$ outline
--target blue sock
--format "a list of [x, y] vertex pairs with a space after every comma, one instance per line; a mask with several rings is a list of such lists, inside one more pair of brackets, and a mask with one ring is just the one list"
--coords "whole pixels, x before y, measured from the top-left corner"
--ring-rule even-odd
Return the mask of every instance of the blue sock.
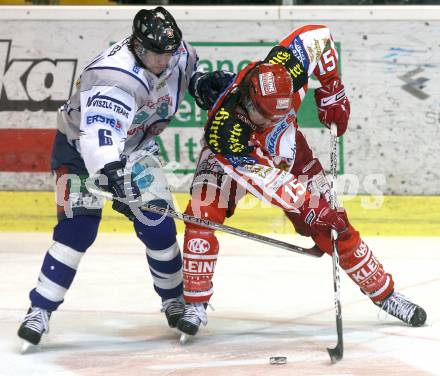
[[84, 215], [62, 220], [55, 226], [53, 236], [54, 243], [48, 250], [43, 261], [37, 285], [30, 293], [31, 304], [40, 307], [49, 311], [55, 311], [64, 300], [64, 296], [71, 285], [74, 278], [80, 261], [85, 252], [93, 243], [97, 234], [100, 218], [96, 216], [86, 216]]
[[[183, 291], [182, 259], [179, 247], [176, 240], [176, 228], [173, 218], [165, 217], [161, 215], [144, 211], [144, 216], [151, 221], [157, 222], [154, 226], [147, 226], [135, 218], [134, 225], [137, 236], [146, 246], [146, 256], [154, 283], [155, 290], [163, 300], [177, 297], [181, 295]], [[155, 201], [151, 203], [157, 206], [163, 206], [168, 204], [164, 201]], [[163, 221], [158, 221], [161, 217]]]

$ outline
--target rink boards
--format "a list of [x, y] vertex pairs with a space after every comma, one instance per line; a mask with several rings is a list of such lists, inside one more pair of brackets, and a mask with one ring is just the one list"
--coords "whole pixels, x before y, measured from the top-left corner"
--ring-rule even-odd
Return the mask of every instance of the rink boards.
[[[348, 212], [350, 221], [364, 236], [440, 236], [440, 196], [342, 196], [341, 202]], [[51, 231], [56, 223], [55, 196], [53, 192], [0, 192], [0, 231]], [[263, 204], [252, 196], [247, 195], [239, 204], [234, 216], [225, 223], [231, 226], [258, 233], [293, 234], [293, 229], [289, 222], [283, 215], [280, 209]], [[99, 231], [108, 232], [123, 233], [132, 231], [132, 224], [118, 213], [111, 209], [111, 204], [107, 201]], [[174, 195], [176, 210], [183, 212], [188, 202], [189, 194], [178, 193]], [[180, 233], [183, 229], [183, 224], [179, 222], [177, 226]]]
[[[228, 7], [176, 7], [169, 8], [176, 17], [186, 40], [197, 48], [201, 64], [206, 71], [224, 69], [236, 72], [250, 61], [264, 58], [274, 44], [294, 29], [305, 24], [325, 24], [331, 29], [340, 57], [339, 67], [351, 106], [350, 126], [341, 143], [341, 156], [338, 167], [350, 184], [344, 185], [344, 193], [368, 194], [431, 195], [439, 194], [437, 157], [440, 127], [439, 84], [440, 76], [437, 32], [440, 26], [440, 10], [436, 6], [367, 7], [284, 7], [280, 6]], [[49, 170], [50, 146], [55, 133], [56, 111], [68, 98], [82, 69], [92, 57], [113, 43], [126, 37], [131, 29], [131, 19], [139, 7], [2, 7], [0, 14], [0, 149], [6, 151], [0, 158], [0, 190], [50, 190], [52, 181]], [[194, 99], [186, 95], [172, 123], [158, 138], [163, 159], [181, 184], [174, 190], [187, 192], [200, 148], [199, 142], [206, 114], [195, 105]], [[313, 149], [325, 167], [328, 163], [328, 133], [317, 119], [313, 91], [319, 84], [316, 79], [310, 79], [308, 92], [299, 112], [299, 123]]]

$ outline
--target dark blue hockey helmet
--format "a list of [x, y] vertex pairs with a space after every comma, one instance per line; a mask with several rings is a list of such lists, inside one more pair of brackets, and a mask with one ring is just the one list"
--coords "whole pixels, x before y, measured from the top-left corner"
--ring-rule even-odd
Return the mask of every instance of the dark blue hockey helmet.
[[145, 49], [158, 53], [165, 53], [169, 52], [173, 53], [179, 48], [182, 38], [182, 33], [172, 15], [167, 10], [162, 7], [157, 7], [153, 9], [141, 9], [135, 16], [133, 22], [133, 37], [140, 42]]

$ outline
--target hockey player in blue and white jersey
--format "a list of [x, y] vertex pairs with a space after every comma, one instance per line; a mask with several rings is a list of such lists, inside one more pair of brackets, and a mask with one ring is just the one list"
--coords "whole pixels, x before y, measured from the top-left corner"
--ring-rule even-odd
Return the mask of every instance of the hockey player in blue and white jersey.
[[[171, 195], [157, 155], [158, 149], [153, 138], [163, 131], [177, 111], [187, 89], [204, 110], [210, 107], [233, 77], [231, 73], [219, 71], [205, 74], [200, 70], [196, 50], [182, 39], [182, 33], [171, 14], [161, 7], [150, 10], [142, 9], [134, 17], [132, 35], [97, 56], [83, 71], [77, 83], [77, 91], [60, 110], [58, 116], [58, 130], [53, 148], [52, 169], [56, 172], [57, 184], [58, 223], [53, 232], [53, 243], [46, 253], [36, 287], [30, 291], [31, 306], [18, 331], [18, 336], [35, 345], [39, 343], [42, 335], [48, 331], [48, 321], [53, 311], [57, 310], [73, 280], [82, 256], [95, 240], [102, 213], [103, 199], [88, 191], [85, 182], [89, 176], [101, 175], [105, 181], [101, 188], [114, 194], [113, 209], [132, 219], [137, 236], [146, 245], [146, 255], [156, 291], [162, 300], [162, 307], [170, 327], [175, 327], [184, 310], [182, 295], [182, 265], [180, 249], [176, 241], [176, 229], [173, 219], [167, 218], [156, 222], [160, 216], [139, 210], [141, 182], [147, 189], [147, 201], [163, 207], [172, 206]], [[135, 160], [141, 159], [153, 173], [137, 181], [135, 174], [128, 173], [125, 165], [130, 163], [134, 155]]]

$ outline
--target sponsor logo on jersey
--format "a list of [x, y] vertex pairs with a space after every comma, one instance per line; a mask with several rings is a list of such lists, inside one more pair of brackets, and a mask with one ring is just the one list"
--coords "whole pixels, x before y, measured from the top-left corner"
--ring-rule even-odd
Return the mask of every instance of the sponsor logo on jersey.
[[269, 134], [266, 138], [266, 147], [268, 151], [271, 155], [276, 155], [276, 148], [279, 139], [284, 130], [288, 128], [290, 126], [289, 125], [286, 121], [282, 121], [282, 122], [275, 126], [275, 127]]
[[132, 69], [133, 72], [137, 74], [140, 72], [141, 67], [139, 65], [135, 64]]
[[310, 62], [314, 62], [315, 60], [315, 53], [311, 47], [307, 47], [307, 49], [309, 57]]
[[289, 115], [285, 118], [285, 121], [290, 125], [295, 125], [296, 121], [296, 111], [295, 113], [294, 108], [291, 108]]
[[[294, 78], [298, 78], [302, 76], [304, 76], [304, 72], [303, 68], [300, 63], [298, 63], [290, 67], [288, 67], [289, 72], [292, 76]], [[294, 82], [295, 84], [295, 81]]]
[[212, 150], [216, 153], [220, 153], [221, 151], [219, 139], [221, 138], [219, 134], [219, 130], [223, 125], [230, 117], [230, 113], [223, 107], [216, 111], [211, 121], [208, 125], [207, 133], [208, 137], [208, 144]]
[[[316, 58], [318, 61], [321, 57], [322, 53], [322, 49], [321, 49], [319, 40], [314, 39], [314, 46], [316, 53]], [[329, 40], [324, 40], [324, 43], [326, 46]]]
[[217, 261], [213, 260], [207, 261], [203, 261], [187, 260], [185, 257], [183, 260], [183, 270], [188, 273], [205, 274], [211, 275], [214, 271], [215, 266]]
[[86, 116], [86, 124], [89, 125], [97, 123], [100, 124], [104, 124], [109, 125], [116, 130], [119, 131], [123, 128], [122, 127], [121, 123], [113, 118], [108, 117], [101, 115], [97, 114], [95, 115], [90, 115]]
[[150, 99], [145, 102], [145, 106], [151, 109], [156, 109], [162, 105], [162, 104], [171, 105], [172, 105], [172, 99], [170, 95], [168, 94], [165, 95], [160, 97], [155, 101], [151, 99]]
[[140, 132], [147, 133], [147, 131], [149, 135], [156, 136], [163, 132], [163, 131], [167, 126], [169, 122], [166, 120], [162, 121], [164, 122], [158, 122], [151, 124], [145, 123], [141, 124], [137, 124], [133, 123], [131, 128], [127, 131], [127, 136], [132, 136]]
[[169, 107], [167, 103], [162, 103], [157, 107], [156, 112], [156, 113], [160, 118], [164, 119], [168, 117], [169, 113]]
[[228, 137], [226, 141], [227, 145], [229, 151], [233, 153], [242, 153], [245, 149], [246, 145], [242, 141], [240, 138], [244, 132], [244, 127], [242, 123], [236, 120], [235, 124], [232, 125], [232, 129], [228, 130]]
[[109, 109], [127, 118], [129, 117], [129, 112], [131, 112], [132, 108], [121, 101], [115, 98], [108, 96], [99, 94], [101, 93], [99, 92], [88, 98], [87, 103], [87, 107], [95, 107]]
[[146, 124], [142, 124], [132, 128], [131, 128], [127, 131], [127, 135], [130, 136], [132, 136], [138, 133], [139, 132], [145, 132], [146, 128], [147, 130], [147, 126]]
[[[192, 184], [198, 183], [198, 182], [207, 180], [209, 183], [211, 177], [213, 177], [214, 181], [218, 183], [216, 184], [220, 187], [222, 179], [225, 174], [221, 166], [216, 159], [214, 154], [210, 154], [205, 160], [201, 156], [201, 161], [197, 167]], [[201, 178], [198, 180], [195, 178]]]
[[41, 57], [33, 59], [23, 59], [11, 58], [11, 50], [12, 40], [0, 40], [0, 107], [1, 111], [21, 111], [25, 110], [36, 111], [57, 111], [71, 95], [75, 80], [75, 74], [77, 63], [77, 59], [55, 59], [48, 57]]
[[252, 165], [256, 164], [257, 160], [255, 158], [248, 156], [225, 155], [225, 157], [232, 165], [235, 168], [239, 166], [248, 165]]
[[285, 184], [285, 180], [289, 173], [285, 171], [281, 171], [280, 173], [276, 172], [276, 178], [274, 177], [273, 183], [270, 185], [270, 189], [274, 192], [276, 192], [279, 188]]
[[[308, 67], [308, 60], [306, 59], [306, 64], [305, 66], [301, 63], [299, 58], [296, 57], [294, 52], [291, 48], [287, 49], [281, 46], [276, 46], [270, 53], [266, 59], [270, 64], [280, 64], [286, 67], [292, 77], [294, 90], [296, 92], [307, 83], [308, 76], [306, 71]], [[305, 53], [304, 49], [302, 53]]]
[[207, 253], [210, 249], [210, 244], [207, 240], [200, 238], [193, 238], [195, 239], [190, 239], [187, 244], [190, 251], [197, 254], [202, 254]]
[[273, 169], [271, 168], [260, 165], [247, 165], [243, 168], [245, 168], [245, 170], [253, 174], [254, 174], [263, 179], [266, 179], [273, 171]]
[[[132, 123], [134, 125], [144, 124], [148, 119], [150, 116], [151, 115], [147, 112], [143, 110], [139, 112], [135, 115], [135, 116]], [[130, 129], [129, 133], [131, 131]]]
[[374, 276], [379, 269], [379, 264], [373, 255], [361, 268], [354, 272], [350, 273], [350, 277], [358, 284], [362, 283]]
[[354, 252], [356, 258], [363, 258], [366, 254], [368, 252], [368, 248], [366, 244], [362, 242], [361, 243], [358, 249]]
[[308, 55], [300, 38], [297, 35], [290, 44], [288, 48], [292, 51], [293, 55], [297, 58], [304, 68], [307, 70], [309, 66], [309, 62]]

